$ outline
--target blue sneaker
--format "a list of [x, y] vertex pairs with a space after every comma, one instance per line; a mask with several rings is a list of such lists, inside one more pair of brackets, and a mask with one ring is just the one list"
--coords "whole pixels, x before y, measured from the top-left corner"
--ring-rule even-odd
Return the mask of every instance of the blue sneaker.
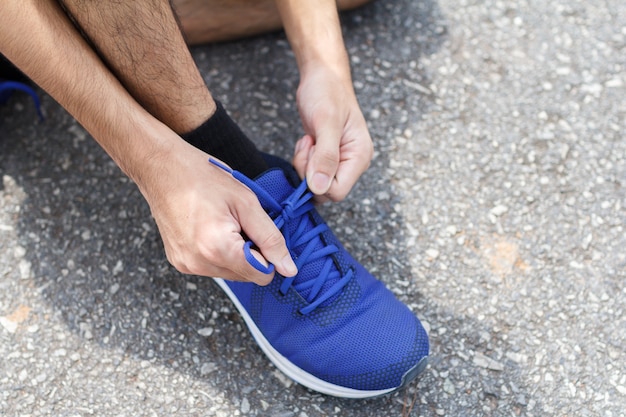
[[[210, 161], [228, 171], [257, 195], [262, 205], [282, 232], [299, 272], [296, 277], [286, 278], [276, 273], [272, 282], [264, 287], [251, 283], [226, 281], [219, 278], [214, 279], [235, 304], [260, 347], [277, 368], [297, 382], [313, 390], [333, 396], [349, 398], [369, 398], [387, 394], [405, 386], [425, 369], [429, 348], [428, 337], [420, 322], [409, 309], [347, 253], [314, 208], [312, 194], [307, 188], [306, 181], [301, 182], [290, 164], [278, 158], [269, 156], [267, 160], [273, 168], [262, 174], [253, 181], [214, 160]], [[244, 248], [248, 261], [259, 270], [268, 272], [250, 253], [252, 243], [248, 242]]]

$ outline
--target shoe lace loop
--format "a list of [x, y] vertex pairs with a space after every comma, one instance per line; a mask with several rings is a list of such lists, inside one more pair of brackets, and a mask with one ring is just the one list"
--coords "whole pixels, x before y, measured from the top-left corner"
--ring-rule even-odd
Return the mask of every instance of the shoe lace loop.
[[[339, 270], [334, 266], [334, 259], [330, 256], [339, 251], [337, 246], [324, 243], [321, 236], [329, 227], [324, 223], [316, 225], [311, 230], [306, 230], [309, 223], [308, 214], [314, 207], [312, 200], [314, 195], [308, 190], [306, 178], [286, 200], [281, 205], [283, 210], [275, 217], [274, 222], [284, 235], [288, 249], [305, 245], [299, 256], [292, 255], [295, 263], [299, 270], [306, 264], [319, 259], [326, 259], [316, 278], [295, 284], [296, 277], [285, 278], [280, 288], [282, 295], [286, 294], [291, 286], [300, 294], [305, 290], [310, 290], [306, 299], [309, 305], [299, 310], [303, 314], [308, 314], [336, 294], [348, 283], [352, 276], [351, 269], [343, 277]], [[330, 280], [337, 281], [332, 287], [322, 293], [321, 291], [325, 283]], [[299, 223], [292, 233], [287, 226], [292, 220]]]

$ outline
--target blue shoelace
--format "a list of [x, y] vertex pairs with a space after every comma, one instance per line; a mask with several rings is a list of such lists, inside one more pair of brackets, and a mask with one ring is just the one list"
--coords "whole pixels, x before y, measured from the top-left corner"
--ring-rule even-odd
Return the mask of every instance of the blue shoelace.
[[[300, 294], [308, 292], [306, 300], [309, 304], [299, 311], [303, 314], [308, 314], [340, 292], [353, 276], [352, 268], [343, 275], [336, 267], [332, 255], [340, 250], [333, 244], [325, 244], [321, 236], [329, 228], [325, 223], [313, 225], [308, 214], [314, 208], [313, 195], [309, 190], [305, 179], [283, 202], [279, 203], [264, 189], [241, 173], [230, 168], [211, 158], [209, 161], [229, 173], [236, 179], [252, 190], [257, 196], [277, 227], [282, 233], [296, 265], [299, 271], [306, 264], [321, 259], [325, 259], [322, 267], [315, 278], [295, 283], [297, 277], [285, 277], [279, 291], [285, 296], [291, 286]], [[247, 261], [256, 269], [264, 273], [274, 273], [274, 267], [271, 263], [267, 267], [258, 261], [251, 253], [252, 242], [248, 240], [244, 246], [244, 250]], [[299, 256], [294, 255], [292, 248], [304, 246]], [[322, 291], [328, 281], [336, 281], [328, 290]], [[290, 226], [294, 222], [298, 223], [296, 227]]]
[[36, 93], [32, 88], [25, 84], [16, 81], [12, 81], [4, 80], [0, 79], [0, 104], [4, 104], [10, 98], [11, 94], [15, 91], [21, 91], [30, 95], [34, 102], [39, 118], [43, 120], [43, 115], [41, 111], [41, 107], [39, 98]]

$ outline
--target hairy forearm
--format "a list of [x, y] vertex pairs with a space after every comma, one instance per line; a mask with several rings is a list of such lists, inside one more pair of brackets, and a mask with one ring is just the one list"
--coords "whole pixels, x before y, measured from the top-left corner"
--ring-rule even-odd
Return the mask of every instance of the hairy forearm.
[[323, 65], [332, 69], [343, 78], [350, 80], [350, 72], [349, 63], [343, 40], [336, 2], [335, 0], [304, 1], [300, 0], [275, 0], [287, 35], [295, 55], [300, 72], [304, 75], [312, 68]]
[[128, 175], [138, 181], [143, 171], [137, 164], [159, 148], [168, 147], [165, 139], [159, 144], [160, 135], [154, 134], [160, 130], [168, 130], [142, 109], [106, 67], [80, 35], [54, 0], [4, 0], [0, 17], [0, 51], [53, 97], [85, 127]]

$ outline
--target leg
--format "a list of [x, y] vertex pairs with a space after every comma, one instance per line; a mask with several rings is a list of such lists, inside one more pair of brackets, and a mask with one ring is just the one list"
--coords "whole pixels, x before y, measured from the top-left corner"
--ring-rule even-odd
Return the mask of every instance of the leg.
[[180, 134], [191, 131], [200, 125], [212, 115], [216, 107], [211, 95], [204, 82], [185, 43], [168, 0], [137, 0], [122, 2], [105, 2], [89, 0], [60, 0], [64, 7], [94, 46], [115, 74], [137, 101], [158, 119]]
[[[181, 24], [181, 27], [188, 43], [193, 45], [198, 44], [230, 40], [278, 30], [282, 28], [282, 23], [274, 0], [171, 0]], [[349, 10], [370, 2], [373, 0], [337, 0], [338, 10]]]
[[224, 109], [217, 107], [188, 49], [168, 0], [139, 0], [116, 2], [102, 2], [91, 0], [61, 0], [68, 12], [119, 79], [138, 102], [154, 116], [196, 147], [216, 157], [251, 176], [255, 176], [267, 167], [254, 145], [228, 116]]

